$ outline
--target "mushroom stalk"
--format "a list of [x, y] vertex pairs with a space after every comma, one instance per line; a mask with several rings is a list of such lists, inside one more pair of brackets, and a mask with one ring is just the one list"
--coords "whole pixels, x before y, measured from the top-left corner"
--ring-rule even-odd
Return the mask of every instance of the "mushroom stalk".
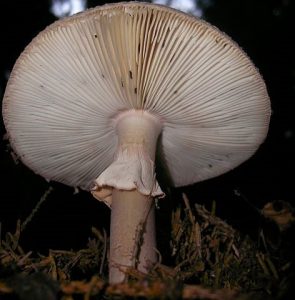
[[154, 207], [154, 201], [152, 197], [143, 195], [136, 190], [130, 191], [121, 191], [114, 189], [113, 193], [112, 202], [110, 245], [110, 260], [109, 279], [110, 283], [116, 283], [123, 282], [126, 278], [126, 269], [133, 266], [142, 272], [147, 273], [149, 269], [156, 262], [156, 245], [155, 230]]
[[162, 123], [160, 119], [145, 111], [137, 110], [131, 110], [129, 111], [120, 113], [114, 120], [114, 125], [118, 138], [118, 142], [116, 154], [113, 163], [96, 179], [97, 190], [93, 191], [93, 195], [97, 198], [107, 203], [112, 208], [111, 217], [110, 244], [110, 254], [109, 277], [110, 283], [118, 283], [123, 281], [126, 277], [126, 268], [130, 267], [134, 267], [141, 271], [146, 273], [156, 260], [156, 245], [154, 217], [154, 198], [164, 196], [156, 180], [155, 171], [155, 154], [158, 137], [162, 129]]

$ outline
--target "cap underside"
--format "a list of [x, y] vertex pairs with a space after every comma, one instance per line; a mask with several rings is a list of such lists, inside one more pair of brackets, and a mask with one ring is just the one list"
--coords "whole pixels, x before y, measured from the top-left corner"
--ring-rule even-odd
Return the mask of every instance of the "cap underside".
[[175, 186], [187, 185], [219, 175], [237, 166], [253, 154], [265, 138], [268, 128], [270, 113], [269, 99], [263, 80], [249, 59], [239, 47], [217, 29], [198, 19], [161, 6], [141, 3], [126, 3], [102, 6], [54, 23], [38, 35], [20, 56], [13, 70], [4, 96], [3, 111], [5, 125], [10, 137], [10, 142], [22, 161], [39, 174], [46, 178], [90, 190], [95, 178], [111, 164], [116, 150], [117, 138], [111, 119], [120, 112], [133, 109], [145, 110], [163, 120], [163, 129], [158, 142], [159, 153]]

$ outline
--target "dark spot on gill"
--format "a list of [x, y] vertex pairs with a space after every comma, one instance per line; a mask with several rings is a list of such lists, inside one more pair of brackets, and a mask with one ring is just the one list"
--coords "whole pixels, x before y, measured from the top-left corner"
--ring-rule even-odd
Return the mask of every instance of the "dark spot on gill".
[[143, 100], [143, 105], [145, 105], [147, 101], [147, 96], [145, 96]]
[[169, 62], [171, 64], [173, 62], [175, 55], [176, 54], [173, 54]]
[[134, 93], [137, 94], [137, 88], [134, 88]]
[[131, 80], [133, 77], [132, 71], [130, 69], [129, 72], [129, 76]]
[[97, 38], [98, 37], [97, 34], [94, 34], [94, 37]]

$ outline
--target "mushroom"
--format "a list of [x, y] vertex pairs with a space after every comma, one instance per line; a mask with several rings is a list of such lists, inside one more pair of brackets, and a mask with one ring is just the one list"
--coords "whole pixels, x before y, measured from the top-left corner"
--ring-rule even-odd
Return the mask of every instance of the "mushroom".
[[3, 104], [3, 117], [12, 147], [23, 162], [35, 172], [48, 179], [90, 191], [94, 197], [111, 206], [109, 277], [111, 284], [125, 281], [126, 268], [133, 267], [146, 273], [156, 261], [156, 252], [154, 210], [155, 199], [164, 196], [155, 176], [155, 159], [159, 163], [175, 187], [188, 185], [217, 176], [234, 168], [252, 156], [266, 137], [270, 118], [270, 102], [264, 82], [259, 73], [245, 53], [227, 36], [211, 25], [199, 19], [170, 8], [152, 4], [129, 2], [101, 6], [55, 22], [37, 35], [20, 56], [15, 64], [6, 88]]

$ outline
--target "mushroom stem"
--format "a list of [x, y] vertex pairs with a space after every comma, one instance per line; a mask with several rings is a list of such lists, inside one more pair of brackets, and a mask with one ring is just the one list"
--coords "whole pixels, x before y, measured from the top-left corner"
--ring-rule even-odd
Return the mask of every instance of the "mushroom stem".
[[133, 267], [142, 272], [147, 273], [156, 260], [155, 218], [154, 217], [154, 201], [152, 197], [146, 196], [140, 193], [136, 190], [130, 191], [121, 191], [114, 189], [112, 197], [112, 208], [110, 234], [110, 260], [109, 279], [110, 283], [116, 283], [123, 282], [127, 277], [126, 272], [128, 267]]
[[114, 120], [114, 125], [118, 138], [117, 150], [113, 162], [96, 180], [96, 188], [92, 193], [94, 197], [103, 201], [112, 208], [111, 219], [110, 242], [110, 260], [109, 277], [110, 283], [118, 283], [124, 281], [126, 277], [126, 269], [129, 267], [134, 267], [140, 271], [146, 273], [151, 265], [156, 261], [156, 251], [154, 215], [154, 197], [163, 197], [164, 195], [156, 180], [155, 171], [155, 154], [158, 137], [162, 129], [162, 122], [158, 117], [141, 110], [129, 110], [131, 111], [121, 112]]

